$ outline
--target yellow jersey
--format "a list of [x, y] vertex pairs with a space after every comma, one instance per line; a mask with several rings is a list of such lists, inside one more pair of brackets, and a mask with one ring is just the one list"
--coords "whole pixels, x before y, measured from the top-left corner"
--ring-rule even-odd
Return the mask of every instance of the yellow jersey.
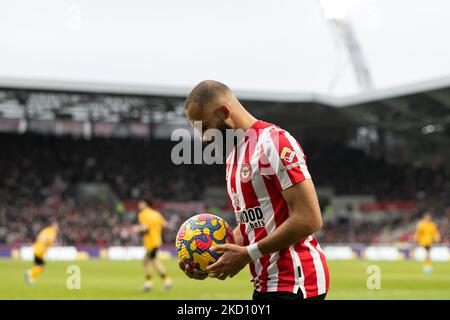
[[416, 228], [415, 239], [420, 246], [424, 247], [431, 246], [433, 242], [438, 241], [439, 237], [439, 233], [435, 224], [431, 221], [422, 220], [417, 224]]
[[45, 254], [53, 243], [55, 242], [57, 234], [56, 228], [52, 226], [49, 226], [40, 231], [38, 235], [36, 240], [33, 245], [34, 251], [35, 256], [39, 258], [43, 259]]
[[163, 216], [156, 210], [150, 208], [146, 208], [139, 213], [138, 219], [140, 224], [147, 226], [147, 230], [144, 234], [143, 239], [144, 245], [147, 250], [150, 251], [160, 246], [162, 242], [162, 230], [165, 220]]

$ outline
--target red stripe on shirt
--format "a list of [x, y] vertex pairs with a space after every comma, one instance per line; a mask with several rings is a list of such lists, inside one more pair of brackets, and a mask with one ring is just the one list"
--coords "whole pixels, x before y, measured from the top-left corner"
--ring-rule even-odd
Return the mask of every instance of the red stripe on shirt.
[[[257, 196], [253, 187], [252, 181], [251, 180], [247, 182], [241, 182], [241, 189], [245, 204], [245, 208], [248, 209], [255, 207], [260, 206], [259, 200]], [[258, 279], [261, 283], [260, 292], [267, 292], [267, 281], [269, 280], [269, 276], [267, 270], [270, 263], [270, 256], [267, 255], [260, 258], [259, 261], [261, 265], [261, 270]], [[250, 164], [250, 160], [254, 151], [254, 144], [249, 143], [245, 149], [243, 164]], [[267, 232], [265, 227], [254, 228], [255, 237], [254, 242], [258, 242], [259, 241], [267, 236]]]
[[[234, 151], [234, 156], [230, 165], [232, 171], [229, 177], [230, 181], [230, 185], [232, 192], [237, 192], [236, 187], [236, 181], [235, 176], [236, 178], [237, 164], [237, 154], [236, 147]], [[249, 244], [249, 239], [246, 233], [246, 228], [245, 224], [240, 224], [239, 229], [243, 237], [244, 242], [244, 246], [250, 245]], [[250, 263], [249, 267], [253, 278], [257, 277], [256, 276], [256, 272], [254, 263]], [[231, 198], [229, 197], [233, 208], [234, 208], [233, 203]], [[240, 206], [236, 206], [236, 210], [240, 210]]]
[[324, 270], [326, 285], [326, 292], [328, 292], [329, 288], [329, 272], [327, 264], [325, 255], [319, 250], [317, 248], [319, 245], [317, 240], [314, 236], [313, 239], [310, 243], [316, 250], [319, 253], [322, 266]]
[[318, 294], [317, 277], [316, 270], [314, 265], [313, 258], [308, 247], [304, 243], [305, 239], [296, 244], [294, 248], [298, 255], [300, 259], [303, 273], [304, 281], [304, 285], [306, 293], [306, 298], [319, 295]]

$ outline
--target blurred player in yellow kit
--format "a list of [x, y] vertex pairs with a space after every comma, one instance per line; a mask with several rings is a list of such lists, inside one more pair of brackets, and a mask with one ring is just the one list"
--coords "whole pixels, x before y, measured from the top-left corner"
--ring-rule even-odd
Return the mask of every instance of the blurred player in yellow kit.
[[432, 220], [430, 212], [426, 212], [423, 216], [422, 220], [417, 223], [414, 239], [415, 242], [426, 250], [426, 254], [423, 267], [423, 272], [432, 272], [432, 266], [430, 256], [430, 250], [433, 243], [440, 241], [440, 235], [437, 228], [435, 224]]
[[34, 266], [31, 268], [25, 271], [25, 278], [26, 282], [30, 285], [34, 284], [39, 275], [43, 272], [45, 263], [45, 254], [51, 246], [52, 246], [56, 239], [59, 227], [56, 221], [49, 226], [40, 231], [33, 245], [34, 253]]
[[148, 291], [153, 288], [152, 275], [152, 269], [155, 268], [163, 280], [164, 284], [164, 289], [169, 289], [172, 285], [172, 280], [167, 274], [165, 267], [157, 257], [157, 252], [162, 243], [162, 229], [169, 226], [162, 214], [151, 207], [151, 201], [147, 199], [143, 199], [139, 201], [138, 207], [140, 212], [138, 217], [139, 225], [134, 227], [134, 232], [142, 233], [144, 245], [147, 251], [143, 261], [144, 265], [145, 278], [145, 282], [143, 287], [143, 291]]

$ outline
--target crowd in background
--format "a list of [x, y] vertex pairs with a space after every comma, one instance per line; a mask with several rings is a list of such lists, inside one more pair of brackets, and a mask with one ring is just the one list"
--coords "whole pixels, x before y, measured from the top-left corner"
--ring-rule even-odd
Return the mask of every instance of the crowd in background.
[[433, 214], [433, 219], [441, 236], [441, 243], [450, 243], [450, 206], [443, 206], [443, 201], [437, 200], [423, 200], [418, 202], [416, 207], [406, 210], [401, 210], [393, 217], [389, 216], [390, 212], [385, 213], [383, 218], [375, 221], [368, 220], [354, 219], [347, 217], [340, 217], [336, 219], [327, 220], [324, 224], [322, 229], [318, 233], [318, 237], [324, 243], [361, 243], [368, 244], [404, 242], [413, 243], [415, 228], [416, 224], [422, 217], [425, 211]]
[[[68, 191], [81, 182], [93, 182], [106, 183], [112, 187], [119, 197], [123, 199], [145, 195], [157, 198], [177, 200], [181, 201], [199, 198], [204, 187], [210, 183], [217, 183], [225, 174], [217, 175], [218, 170], [213, 166], [192, 165], [188, 167], [173, 165], [171, 159], [171, 150], [174, 143], [164, 140], [104, 139], [98, 138], [90, 140], [77, 139], [69, 137], [62, 137], [31, 135], [9, 135], [1, 134], [0, 139], [0, 185], [2, 192], [14, 199], [26, 197], [39, 201], [57, 191]], [[205, 175], [209, 179], [200, 179]]]
[[[225, 184], [225, 169], [223, 165], [174, 165], [170, 157], [174, 143], [166, 140], [112, 139], [95, 138], [90, 140], [29, 134], [22, 135], [10, 134], [0, 134], [0, 243], [17, 244], [32, 241], [39, 230], [54, 216], [61, 224], [60, 242], [64, 244], [98, 244], [103, 245], [137, 243], [139, 239], [128, 234], [126, 227], [135, 222], [136, 213], [120, 212], [110, 203], [99, 201], [77, 201], [76, 186], [85, 182], [107, 184], [120, 201], [145, 197], [161, 200], [179, 201], [202, 200], [203, 193], [209, 186]], [[397, 200], [418, 199], [430, 208], [418, 208], [404, 219], [415, 219], [424, 209], [431, 209], [439, 217], [448, 216], [450, 204], [450, 174], [441, 166], [433, 168], [415, 164], [394, 166], [381, 159], [373, 159], [362, 151], [341, 145], [308, 142], [302, 146], [307, 156], [309, 168], [316, 186], [332, 187], [337, 194], [373, 194], [380, 200]], [[346, 219], [336, 219], [324, 227], [319, 236], [327, 242], [374, 242], [384, 226], [371, 223], [356, 225]], [[166, 236], [170, 242], [173, 236]]]

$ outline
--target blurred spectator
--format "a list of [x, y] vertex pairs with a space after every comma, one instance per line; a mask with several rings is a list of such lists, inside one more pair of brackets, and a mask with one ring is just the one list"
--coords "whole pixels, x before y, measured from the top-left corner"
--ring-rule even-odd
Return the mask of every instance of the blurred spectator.
[[[34, 135], [0, 134], [0, 243], [17, 244], [24, 242], [31, 242], [50, 217], [57, 217], [61, 226], [61, 242], [68, 245], [91, 244], [138, 244], [140, 239], [127, 233], [126, 228], [134, 218], [133, 214], [120, 215], [106, 203], [91, 201], [83, 203], [76, 200], [75, 187], [82, 182], [95, 182], [108, 184], [120, 200], [150, 197], [163, 200], [179, 201], [202, 200], [203, 191], [211, 185], [225, 185], [224, 165], [174, 165], [170, 158], [173, 142], [165, 140], [113, 139], [98, 138], [87, 140], [65, 137]], [[440, 225], [444, 239], [448, 239], [448, 220], [450, 212], [450, 174], [442, 167], [429, 168], [415, 165], [394, 166], [381, 159], [372, 159], [362, 151], [341, 145], [311, 142], [302, 145], [308, 158], [309, 169], [317, 186], [331, 186], [337, 194], [374, 194], [378, 200], [396, 200], [419, 199], [419, 205], [412, 214], [399, 221], [390, 221], [388, 226], [371, 223], [357, 223], [349, 219], [338, 219], [325, 225], [319, 236], [323, 242], [377, 242], [379, 233], [386, 228], [394, 228], [414, 221], [423, 210], [432, 210], [439, 218], [446, 217]], [[166, 235], [167, 242], [173, 242], [174, 231]], [[181, 223], [187, 217], [180, 217], [175, 224]]]

